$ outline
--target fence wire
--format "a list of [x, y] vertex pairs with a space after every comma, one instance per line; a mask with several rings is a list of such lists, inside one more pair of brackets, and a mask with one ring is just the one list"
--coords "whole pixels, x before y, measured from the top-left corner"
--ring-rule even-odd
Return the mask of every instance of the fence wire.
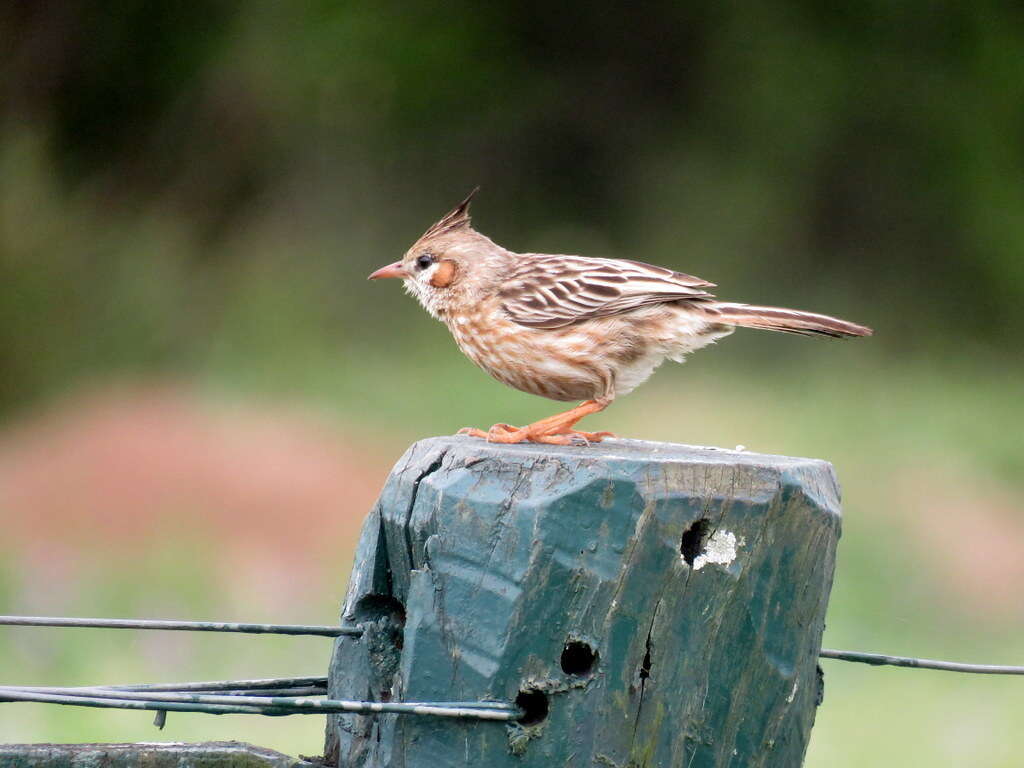
[[861, 652], [826, 649], [821, 649], [819, 656], [824, 658], [875, 665], [892, 666], [978, 674], [1024, 675], [1024, 666], [973, 664], [930, 659]]
[[323, 625], [305, 625], [158, 620], [21, 616], [0, 616], [0, 625], [20, 626], [93, 628], [219, 632], [257, 634], [308, 635], [333, 637], [342, 636], [359, 636], [363, 633], [359, 627]]
[[268, 696], [209, 694], [177, 692], [131, 691], [106, 687], [22, 687], [0, 686], [0, 701], [17, 701], [106, 708], [196, 712], [212, 714], [257, 714], [275, 716], [302, 714], [325, 714], [334, 713], [367, 714], [387, 713], [502, 721], [510, 721], [522, 717], [522, 711], [513, 704], [498, 702], [386, 702], [322, 699], [297, 696]]
[[[328, 699], [327, 677], [322, 676], [106, 686], [57, 687], [49, 686], [0, 686], [0, 702], [33, 702], [92, 707], [157, 711], [155, 724], [162, 728], [168, 711], [216, 714], [255, 714], [271, 716], [341, 713], [369, 715], [387, 713], [496, 721], [519, 721], [525, 714], [516, 704], [505, 702], [388, 702]], [[0, 616], [0, 625], [15, 626], [101, 628], [327, 636], [361, 636], [361, 627], [344, 626], [53, 617]], [[818, 657], [850, 662], [977, 674], [1024, 675], [1024, 666], [970, 664], [920, 658], [828, 649], [821, 649]]]

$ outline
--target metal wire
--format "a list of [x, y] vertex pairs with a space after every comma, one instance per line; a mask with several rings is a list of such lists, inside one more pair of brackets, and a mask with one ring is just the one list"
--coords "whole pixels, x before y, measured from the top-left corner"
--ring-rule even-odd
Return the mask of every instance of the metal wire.
[[284, 715], [292, 713], [270, 707], [186, 704], [170, 702], [161, 702], [139, 701], [125, 699], [117, 700], [79, 696], [43, 694], [39, 692], [0, 688], [0, 701], [13, 702], [17, 701], [108, 708], [166, 711], [200, 712], [210, 714], [243, 714]]
[[[269, 691], [310, 691], [309, 695], [318, 695], [312, 691], [327, 692], [327, 678], [322, 676], [313, 677], [286, 677], [264, 678], [253, 680], [213, 680], [202, 682], [176, 683], [151, 683], [127, 685], [82, 686], [92, 688], [104, 688], [108, 690], [135, 691], [165, 691], [178, 693], [188, 691], [258, 691], [265, 696], [273, 695]], [[5, 687], [31, 689], [35, 686], [13, 685]], [[286, 695], [308, 695], [294, 692]]]
[[[310, 686], [306, 687], [264, 688], [248, 689], [244, 688], [236, 689], [208, 689], [210, 693], [214, 693], [218, 695], [241, 696], [299, 696], [303, 697], [314, 696], [326, 696], [328, 692], [327, 686]], [[185, 693], [196, 689], [165, 689], [165, 692], [176, 693]], [[33, 690], [36, 686], [9, 686], [11, 687], [26, 690]], [[104, 687], [104, 689], [116, 691], [119, 689]], [[136, 691], [127, 690], [126, 692], [131, 693]], [[141, 690], [137, 692], [145, 692]]]
[[[23, 616], [0, 616], [0, 626], [72, 627], [218, 632], [258, 634], [307, 635], [335, 637], [344, 636], [361, 637], [361, 627], [322, 625], [300, 625], [154, 620]], [[821, 649], [819, 656], [824, 658], [861, 663], [979, 674], [995, 674], [1024, 675], [1024, 666], [970, 664], [920, 658], [828, 649]], [[327, 678], [304, 678], [303, 680], [316, 679], [316, 683], [297, 684], [296, 679], [274, 681], [273, 688], [291, 688], [318, 685]], [[217, 682], [218, 687], [200, 688], [196, 687], [186, 688], [180, 687], [173, 690], [230, 690]], [[235, 691], [266, 687], [261, 685], [237, 685], [229, 688]], [[121, 690], [172, 690], [168, 688], [139, 687], [127, 688]], [[197, 686], [209, 684], [196, 683], [183, 685]]]
[[[322, 699], [309, 697], [326, 695], [326, 677], [312, 677], [117, 686], [81, 687], [0, 686], [0, 701], [15, 701], [109, 708], [156, 710], [159, 727], [168, 711], [200, 712], [214, 714], [258, 714], [276, 716], [299, 714], [353, 713], [358, 714], [395, 713], [501, 721], [510, 721], [522, 717], [522, 711], [513, 704], [497, 702], [383, 702]], [[331, 636], [361, 636], [362, 628], [341, 626], [259, 624], [150, 620], [14, 616], [0, 616], [0, 625], [16, 626], [139, 629]], [[216, 691], [215, 696], [187, 691]]]
[[136, 691], [204, 691], [301, 687], [306, 686], [327, 687], [327, 676], [311, 676], [309, 677], [249, 679], [245, 680], [211, 681], [176, 683], [140, 684], [109, 686], [101, 686], [115, 690]]
[[298, 625], [185, 621], [86, 618], [20, 616], [0, 616], [0, 625], [50, 627], [75, 627], [129, 629], [222, 632], [257, 634], [310, 635], [334, 637], [341, 636], [359, 636], [363, 633], [360, 628], [354, 627], [323, 625]]
[[356, 714], [392, 713], [500, 721], [510, 721], [522, 717], [522, 711], [512, 704], [497, 702], [384, 702], [321, 699], [287, 696], [255, 696], [211, 695], [153, 691], [137, 692], [98, 687], [87, 688], [33, 687], [0, 687], [0, 701], [38, 702], [95, 707], [201, 712], [215, 714], [239, 713], [273, 715], [347, 713]]
[[970, 664], [938, 660], [861, 652], [821, 649], [819, 657], [882, 666], [892, 666], [978, 674], [1024, 675], [1024, 666]]
[[[207, 681], [176, 683], [140, 684], [101, 686], [85, 686], [89, 687], [100, 687], [110, 690], [152, 692], [166, 691], [170, 692], [283, 689], [293, 689], [305, 687], [327, 688], [327, 676], [308, 676], [306, 677], [246, 679], [242, 680]], [[27, 686], [5, 686], [10, 687], [24, 688]]]

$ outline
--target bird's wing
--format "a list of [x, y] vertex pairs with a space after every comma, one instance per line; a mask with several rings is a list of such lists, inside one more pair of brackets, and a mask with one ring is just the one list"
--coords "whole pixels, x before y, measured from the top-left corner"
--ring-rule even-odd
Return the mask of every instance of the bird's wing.
[[712, 294], [701, 289], [715, 286], [699, 278], [656, 266], [628, 260], [531, 254], [524, 254], [517, 265], [500, 287], [500, 296], [504, 309], [516, 323], [529, 327], [550, 329], [566, 326], [583, 320], [618, 314], [653, 304], [686, 299], [699, 301], [712, 298]]

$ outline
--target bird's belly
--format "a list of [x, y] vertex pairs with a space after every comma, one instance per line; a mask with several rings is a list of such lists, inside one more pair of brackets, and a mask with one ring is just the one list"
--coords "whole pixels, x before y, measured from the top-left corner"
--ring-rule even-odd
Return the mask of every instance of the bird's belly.
[[652, 375], [654, 371], [665, 359], [666, 355], [661, 352], [653, 352], [639, 357], [629, 362], [623, 362], [617, 365], [615, 372], [616, 395], [627, 395], [642, 384]]
[[481, 310], [472, 314], [445, 319], [461, 351], [497, 380], [518, 390], [560, 401], [582, 400], [627, 394], [643, 383], [666, 358], [681, 362], [685, 355], [712, 342], [733, 329], [708, 324], [702, 316], [672, 305], [658, 306], [556, 329], [532, 329], [508, 321], [497, 311]]
[[547, 331], [524, 328], [511, 323], [490, 324], [485, 331], [472, 321], [460, 324], [454, 323], [450, 326], [457, 344], [463, 353], [497, 380], [518, 390], [559, 401], [585, 400], [600, 396], [606, 388], [606, 378], [591, 358], [592, 343], [574, 346], [563, 342], [557, 334]]

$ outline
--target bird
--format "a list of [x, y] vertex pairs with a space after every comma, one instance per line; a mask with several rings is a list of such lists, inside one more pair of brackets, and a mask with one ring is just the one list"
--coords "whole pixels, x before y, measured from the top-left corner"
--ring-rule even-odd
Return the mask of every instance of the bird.
[[461, 352], [494, 378], [515, 389], [557, 401], [582, 401], [573, 408], [521, 427], [498, 422], [486, 431], [468, 426], [458, 432], [495, 443], [591, 444], [616, 435], [608, 431], [590, 432], [574, 429], [581, 418], [601, 411], [646, 381], [665, 359], [682, 362], [685, 356], [732, 333], [739, 326], [801, 335], [840, 338], [871, 336], [871, 328], [826, 315], [785, 308], [719, 301], [708, 290], [716, 285], [671, 269], [632, 260], [557, 254], [517, 253], [500, 246], [473, 228], [469, 211], [476, 189], [432, 226], [398, 260], [371, 273], [369, 280], [398, 278], [431, 316], [445, 323]]

